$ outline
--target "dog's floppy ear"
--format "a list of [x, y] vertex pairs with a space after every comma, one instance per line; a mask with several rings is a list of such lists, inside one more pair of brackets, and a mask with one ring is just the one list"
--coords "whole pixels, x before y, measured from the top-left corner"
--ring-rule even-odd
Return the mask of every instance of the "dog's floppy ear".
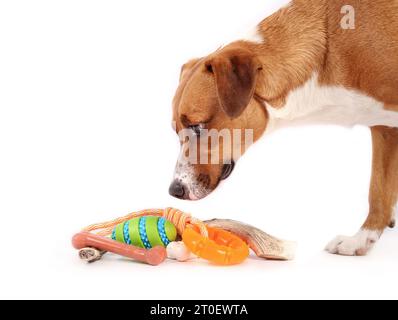
[[230, 53], [217, 56], [206, 62], [206, 67], [207, 71], [213, 73], [215, 77], [219, 102], [225, 113], [231, 118], [235, 118], [241, 115], [250, 102], [255, 92], [256, 82], [258, 73], [261, 67], [253, 55], [247, 52], [230, 52]]

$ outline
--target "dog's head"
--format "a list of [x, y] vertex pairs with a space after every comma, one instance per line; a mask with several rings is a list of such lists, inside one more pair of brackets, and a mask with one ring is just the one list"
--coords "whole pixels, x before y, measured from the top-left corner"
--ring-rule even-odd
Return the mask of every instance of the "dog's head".
[[176, 167], [175, 175], [169, 191], [172, 196], [182, 199], [191, 200], [198, 200], [207, 196], [225, 179], [232, 173], [235, 163], [251, 143], [257, 140], [263, 133], [266, 127], [268, 117], [265, 108], [255, 95], [257, 80], [262, 69], [261, 65], [254, 54], [242, 44], [236, 43], [215, 52], [204, 58], [191, 60], [182, 67], [179, 85], [173, 103], [173, 122], [174, 128], [179, 135], [181, 144], [181, 152]]

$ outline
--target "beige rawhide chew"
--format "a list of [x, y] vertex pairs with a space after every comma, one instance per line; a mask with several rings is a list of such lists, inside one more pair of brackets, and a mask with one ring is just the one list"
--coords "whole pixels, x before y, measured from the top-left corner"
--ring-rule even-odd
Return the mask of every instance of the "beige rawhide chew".
[[245, 241], [256, 254], [259, 257], [272, 260], [293, 260], [295, 255], [296, 248], [297, 246], [295, 242], [280, 240], [270, 235], [255, 227], [233, 220], [223, 220], [215, 219], [210, 221], [206, 221], [205, 224], [209, 226], [219, 228], [234, 233]]
[[169, 259], [177, 260], [177, 261], [181, 262], [185, 262], [197, 258], [197, 256], [193, 255], [185, 245], [182, 241], [174, 241], [176, 242], [171, 242], [167, 247], [167, 255]]

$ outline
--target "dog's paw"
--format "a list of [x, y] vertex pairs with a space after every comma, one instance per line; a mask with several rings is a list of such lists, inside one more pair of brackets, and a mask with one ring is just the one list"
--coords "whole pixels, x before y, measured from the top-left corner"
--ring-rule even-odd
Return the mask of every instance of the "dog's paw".
[[359, 231], [356, 235], [352, 237], [340, 236], [337, 237], [328, 244], [325, 250], [332, 254], [336, 254], [348, 256], [362, 256], [366, 255], [369, 251], [380, 238], [380, 232], [376, 231], [366, 230], [364, 229]]

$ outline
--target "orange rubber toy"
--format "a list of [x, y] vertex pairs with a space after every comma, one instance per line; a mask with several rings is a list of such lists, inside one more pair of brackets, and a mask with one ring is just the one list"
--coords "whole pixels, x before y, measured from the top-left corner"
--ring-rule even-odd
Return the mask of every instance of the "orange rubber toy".
[[249, 255], [249, 247], [243, 240], [230, 232], [219, 229], [207, 227], [208, 233], [208, 237], [203, 236], [193, 227], [187, 227], [182, 236], [184, 243], [191, 252], [199, 257], [219, 265], [234, 265], [242, 263]]

